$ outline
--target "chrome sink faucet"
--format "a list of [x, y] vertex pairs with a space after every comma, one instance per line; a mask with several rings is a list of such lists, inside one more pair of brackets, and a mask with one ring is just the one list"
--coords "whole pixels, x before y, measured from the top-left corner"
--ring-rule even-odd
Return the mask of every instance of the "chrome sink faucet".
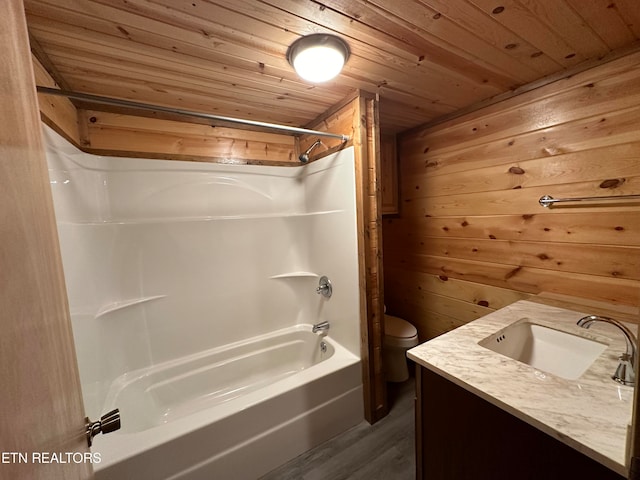
[[578, 326], [588, 329], [594, 322], [602, 322], [612, 324], [621, 330], [624, 335], [626, 342], [626, 352], [619, 356], [619, 364], [612, 378], [621, 384], [631, 386], [635, 385], [635, 371], [634, 373], [637, 347], [637, 340], [634, 334], [625, 325], [620, 322], [608, 317], [593, 315], [582, 317], [577, 323]]

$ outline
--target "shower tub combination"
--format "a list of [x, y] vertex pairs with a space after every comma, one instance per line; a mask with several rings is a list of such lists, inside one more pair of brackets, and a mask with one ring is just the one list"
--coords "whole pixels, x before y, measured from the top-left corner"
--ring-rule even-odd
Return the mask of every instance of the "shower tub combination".
[[120, 479], [124, 478], [209, 479], [219, 478], [254, 479], [354, 424], [354, 419], [362, 418], [361, 368], [358, 358], [332, 339], [311, 332], [312, 325], [298, 325], [293, 327], [123, 375], [114, 381], [107, 397], [105, 409], [120, 407], [123, 428], [118, 434], [95, 438], [95, 448], [102, 453], [103, 463], [96, 465], [96, 479]]
[[[51, 183], [86, 414], [93, 419], [115, 408], [120, 409], [122, 429], [94, 438], [92, 450], [101, 454], [101, 462], [94, 465], [97, 480], [146, 479], [254, 479], [363, 420], [363, 399], [360, 354], [358, 274], [353, 147], [303, 166], [286, 168], [98, 157], [81, 152], [45, 127]], [[334, 286], [331, 299], [317, 294], [318, 280], [326, 274]], [[331, 329], [313, 334], [313, 325], [328, 321]]]

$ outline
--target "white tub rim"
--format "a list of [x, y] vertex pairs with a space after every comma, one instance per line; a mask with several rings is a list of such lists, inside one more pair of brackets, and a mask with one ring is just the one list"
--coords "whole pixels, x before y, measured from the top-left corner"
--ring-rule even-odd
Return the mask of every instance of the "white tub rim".
[[[176, 421], [163, 424], [145, 430], [133, 432], [117, 432], [108, 436], [97, 436], [90, 450], [101, 453], [101, 462], [94, 465], [94, 470], [98, 471], [147, 451], [177, 438], [196, 431], [231, 415], [273, 398], [295, 388], [301, 387], [314, 379], [328, 375], [338, 370], [359, 363], [359, 358], [328, 335], [322, 338], [333, 347], [334, 353], [330, 358], [288, 377], [278, 380], [266, 388], [256, 390], [231, 401], [197, 411]], [[297, 324], [219, 347], [158, 364], [152, 368], [182, 363], [186, 359], [200, 358], [218, 349], [222, 351], [247, 344], [293, 332], [311, 332], [312, 324]], [[133, 381], [144, 371], [148, 371], [148, 368], [128, 372], [137, 375], [128, 377]], [[109, 410], [118, 407], [105, 403], [105, 408]], [[353, 388], [362, 388], [360, 384]], [[270, 392], [265, 396], [265, 389]]]

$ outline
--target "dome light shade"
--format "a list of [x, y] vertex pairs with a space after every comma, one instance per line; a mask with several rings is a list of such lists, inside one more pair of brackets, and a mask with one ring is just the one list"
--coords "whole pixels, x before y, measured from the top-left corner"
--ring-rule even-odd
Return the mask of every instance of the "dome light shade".
[[290, 46], [287, 52], [287, 60], [294, 68], [300, 77], [310, 82], [319, 83], [327, 81], [338, 75], [349, 57], [350, 51], [348, 45], [339, 37], [327, 34], [312, 34], [298, 39]]

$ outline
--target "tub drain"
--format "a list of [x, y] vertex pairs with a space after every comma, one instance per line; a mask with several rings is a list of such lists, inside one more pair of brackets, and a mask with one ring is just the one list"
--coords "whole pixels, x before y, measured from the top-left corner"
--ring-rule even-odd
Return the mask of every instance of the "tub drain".
[[325, 342], [323, 340], [320, 344], [320, 348], [322, 353], [326, 353], [327, 349], [327, 346]]

